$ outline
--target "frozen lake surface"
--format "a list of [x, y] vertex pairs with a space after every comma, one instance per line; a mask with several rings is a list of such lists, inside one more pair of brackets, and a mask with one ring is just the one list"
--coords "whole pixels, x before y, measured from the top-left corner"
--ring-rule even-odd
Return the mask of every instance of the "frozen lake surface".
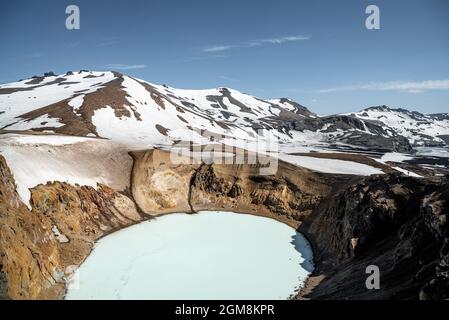
[[312, 251], [306, 239], [289, 226], [271, 219], [256, 216], [223, 212], [202, 212], [194, 215], [182, 214], [171, 214], [118, 231], [100, 240], [91, 254], [75, 273], [74, 280], [67, 292], [66, 299], [286, 299], [301, 285], [313, 270]]

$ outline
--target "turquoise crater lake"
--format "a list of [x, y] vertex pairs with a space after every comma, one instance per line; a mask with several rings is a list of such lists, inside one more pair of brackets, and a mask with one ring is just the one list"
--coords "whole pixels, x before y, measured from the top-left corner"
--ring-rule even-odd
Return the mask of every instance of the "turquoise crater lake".
[[294, 229], [272, 219], [250, 215], [213, 211], [194, 214], [173, 214], [164, 216], [132, 226], [109, 235], [99, 240], [91, 254], [77, 270], [66, 295], [66, 299], [286, 299], [302, 286], [309, 275], [313, 270], [312, 251], [306, 239]]

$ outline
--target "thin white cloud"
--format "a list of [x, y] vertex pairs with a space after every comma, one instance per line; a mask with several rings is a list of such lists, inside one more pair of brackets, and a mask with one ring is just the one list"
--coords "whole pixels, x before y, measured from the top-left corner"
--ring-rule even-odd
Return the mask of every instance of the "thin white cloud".
[[110, 64], [105, 66], [107, 67], [105, 68], [116, 70], [126, 70], [141, 69], [145, 68], [148, 66], [141, 64], [132, 65], [122, 64]]
[[217, 55], [213, 55], [197, 56], [191, 57], [185, 60], [188, 61], [198, 61], [207, 60], [218, 59], [225, 58], [228, 56], [221, 54], [215, 54]]
[[377, 82], [373, 82], [364, 84], [360, 84], [336, 87], [318, 90], [318, 92], [322, 93], [326, 93], [348, 91], [357, 91], [361, 90], [376, 91], [394, 91], [412, 93], [419, 93], [429, 91], [440, 90], [449, 90], [449, 80], [427, 80], [423, 81], [397, 81]]
[[205, 52], [216, 52], [225, 51], [230, 49], [234, 46], [210, 46], [212, 47], [207, 47], [202, 50]]
[[286, 42], [290, 42], [301, 41], [310, 40], [310, 37], [306, 36], [287, 36], [283, 37], [267, 39], [266, 39], [251, 41], [246, 44], [249, 46], [259, 46], [263, 44], [282, 44]]
[[295, 36], [286, 36], [274, 38], [261, 39], [248, 41], [242, 44], [230, 45], [217, 45], [203, 48], [203, 52], [217, 52], [224, 51], [236, 48], [249, 48], [254, 47], [261, 46], [265, 44], [282, 44], [288, 42], [292, 42], [309, 40], [312, 39], [308, 36], [297, 35]]

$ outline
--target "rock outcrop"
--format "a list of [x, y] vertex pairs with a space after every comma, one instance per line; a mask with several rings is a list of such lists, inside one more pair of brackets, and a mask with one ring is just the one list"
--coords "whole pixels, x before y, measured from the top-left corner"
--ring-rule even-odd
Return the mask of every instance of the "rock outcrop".
[[189, 212], [191, 209], [189, 203], [189, 191], [191, 177], [201, 164], [179, 157], [174, 161], [171, 157], [171, 153], [157, 150], [149, 150], [151, 151], [132, 152], [134, 163], [131, 175], [131, 190], [136, 203], [144, 213], [152, 216], [165, 213], [178, 212]]
[[[302, 297], [314, 299], [439, 299], [448, 298], [449, 290], [448, 267], [448, 230], [447, 219], [449, 212], [449, 183], [447, 178], [440, 182], [411, 178], [396, 174], [370, 177], [323, 201], [306, 222], [300, 228], [312, 241], [315, 248], [315, 259], [319, 267], [315, 272], [315, 277], [324, 276], [324, 280]], [[368, 290], [365, 285], [366, 269], [370, 265], [379, 266], [381, 286], [380, 290]]]
[[169, 152], [160, 150], [150, 150], [132, 153], [135, 162], [132, 173], [132, 193], [138, 207], [147, 215], [176, 212], [194, 212], [202, 210], [227, 210], [268, 216], [297, 227], [300, 221], [310, 214], [320, 201], [339, 185], [348, 183], [352, 178], [347, 176], [317, 173], [279, 160], [276, 175], [260, 175], [261, 164], [206, 164], [191, 159], [179, 157], [173, 161]]
[[142, 216], [138, 213], [133, 201], [126, 195], [117, 192], [104, 185], [99, 185], [97, 189], [84, 186], [75, 186], [58, 182], [38, 186], [31, 190], [31, 211], [24, 205], [17, 193], [14, 179], [3, 157], [0, 156], [0, 294], [0, 298], [23, 299], [54, 299], [63, 297], [67, 280], [76, 267], [87, 257], [97, 239], [106, 234], [142, 220]]

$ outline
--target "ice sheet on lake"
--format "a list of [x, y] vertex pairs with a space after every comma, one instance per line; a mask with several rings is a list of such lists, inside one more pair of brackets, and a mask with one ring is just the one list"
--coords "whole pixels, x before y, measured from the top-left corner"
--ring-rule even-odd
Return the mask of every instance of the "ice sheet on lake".
[[290, 227], [271, 219], [249, 215], [221, 212], [203, 212], [195, 215], [177, 214], [168, 215], [121, 230], [102, 239], [97, 243], [92, 253], [77, 271], [75, 278], [79, 278], [79, 289], [73, 283], [65, 299], [286, 299], [303, 283], [313, 269], [312, 254], [311, 248], [303, 236]]

